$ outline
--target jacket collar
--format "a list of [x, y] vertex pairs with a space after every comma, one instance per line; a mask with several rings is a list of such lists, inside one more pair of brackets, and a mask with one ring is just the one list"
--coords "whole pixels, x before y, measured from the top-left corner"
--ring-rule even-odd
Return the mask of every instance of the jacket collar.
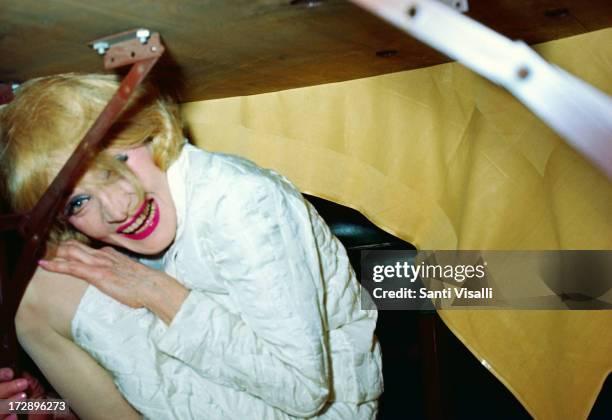
[[186, 185], [188, 173], [188, 149], [195, 147], [186, 143], [185, 143], [177, 160], [171, 164], [167, 171], [167, 177], [171, 194], [177, 214], [177, 231], [175, 241], [181, 236], [184, 228], [186, 212]]

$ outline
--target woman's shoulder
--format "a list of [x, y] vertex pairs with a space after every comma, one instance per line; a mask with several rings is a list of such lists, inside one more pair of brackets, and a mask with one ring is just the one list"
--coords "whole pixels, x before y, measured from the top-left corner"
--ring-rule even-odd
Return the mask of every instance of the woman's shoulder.
[[295, 187], [285, 177], [270, 169], [263, 168], [247, 158], [231, 154], [216, 152], [210, 152], [191, 145], [185, 145], [188, 146], [190, 172], [188, 176], [195, 182], [199, 184], [203, 182], [214, 185], [217, 189], [228, 188], [244, 197], [259, 190], [266, 190], [272, 188], [290, 191], [296, 191]]
[[[230, 232], [237, 232], [254, 223], [258, 224], [263, 220], [267, 220], [271, 214], [287, 214], [297, 211], [303, 215], [295, 220], [307, 220], [307, 209], [301, 194], [293, 184], [281, 175], [271, 170], [263, 168], [248, 159], [235, 155], [203, 151], [193, 152], [202, 156], [207, 155], [199, 163], [192, 161], [190, 165], [196, 164], [203, 170], [191, 171], [188, 176], [187, 203], [189, 203], [189, 218], [193, 221], [197, 218], [208, 231], [200, 236], [206, 236], [208, 241], [217, 240]], [[194, 179], [195, 172], [205, 173], [204, 178]], [[201, 165], [207, 165], [204, 170]]]
[[256, 173], [260, 168], [253, 162], [243, 157], [235, 155], [219, 152], [212, 152], [190, 144], [184, 144], [181, 155], [185, 157], [191, 172], [200, 176], [203, 174], [200, 172], [208, 172], [210, 176], [226, 176]]

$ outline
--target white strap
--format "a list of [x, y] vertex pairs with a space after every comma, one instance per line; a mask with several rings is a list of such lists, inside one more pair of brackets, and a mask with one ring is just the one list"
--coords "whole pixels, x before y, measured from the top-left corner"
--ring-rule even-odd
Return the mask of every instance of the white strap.
[[350, 0], [418, 39], [508, 90], [578, 151], [598, 167], [612, 180], [612, 98], [580, 79], [545, 61], [523, 42], [510, 40], [476, 21], [459, 13], [455, 9], [435, 0]]

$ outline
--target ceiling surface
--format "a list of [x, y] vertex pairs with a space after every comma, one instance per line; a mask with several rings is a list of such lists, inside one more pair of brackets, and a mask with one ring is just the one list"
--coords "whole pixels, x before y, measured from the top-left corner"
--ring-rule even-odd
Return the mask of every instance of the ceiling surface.
[[[1, 0], [0, 6], [0, 82], [23, 81], [31, 77], [71, 71], [84, 72], [102, 72], [102, 59], [86, 45], [91, 40], [129, 29], [145, 27], [161, 33], [167, 52], [156, 70], [156, 77], [182, 101], [186, 101], [245, 95], [352, 79], [428, 66], [448, 61], [445, 57], [348, 2], [339, 0], [161, 0], [88, 0]], [[612, 26], [612, 0], [470, 0], [468, 15], [508, 37], [533, 44]]]

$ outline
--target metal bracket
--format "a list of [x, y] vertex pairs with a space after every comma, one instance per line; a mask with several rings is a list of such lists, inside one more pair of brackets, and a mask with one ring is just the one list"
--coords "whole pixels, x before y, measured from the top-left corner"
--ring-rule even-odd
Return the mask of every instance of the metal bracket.
[[113, 45], [117, 45], [134, 39], [135, 38], [142, 44], [146, 44], [151, 35], [151, 31], [147, 29], [142, 28], [138, 29], [130, 30], [93, 40], [89, 44], [92, 48], [96, 50], [100, 55], [104, 55], [109, 48]]
[[134, 63], [145, 59], [159, 56], [165, 51], [160, 39], [159, 33], [151, 31], [147, 29], [136, 29], [91, 41], [89, 45], [99, 53], [104, 56], [104, 67], [107, 69], [112, 69]]

